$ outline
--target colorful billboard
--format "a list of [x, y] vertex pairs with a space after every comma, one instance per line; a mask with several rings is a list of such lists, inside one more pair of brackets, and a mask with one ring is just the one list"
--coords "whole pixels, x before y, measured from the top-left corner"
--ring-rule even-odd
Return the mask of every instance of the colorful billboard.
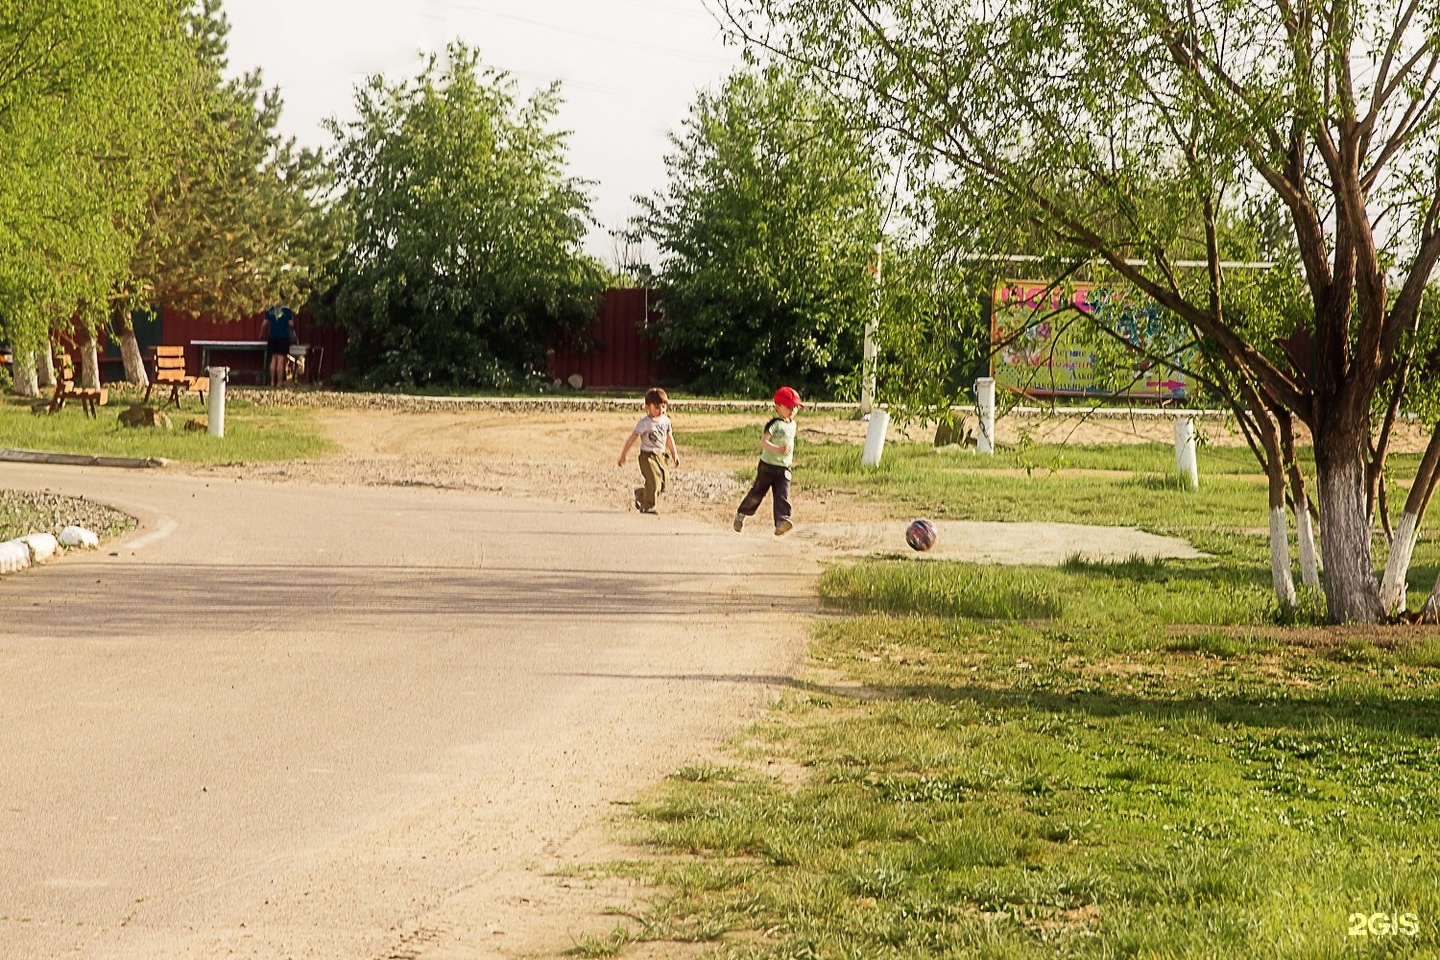
[[[1150, 359], [1142, 350], [1171, 358], [1182, 367], [1188, 367], [1193, 349], [1178, 341], [1171, 328], [1167, 330], [1161, 308], [1147, 299], [1090, 284], [1074, 284], [1062, 290], [1040, 281], [1005, 281], [996, 289], [992, 303], [992, 375], [999, 386], [1034, 396], [1104, 396], [1158, 400], [1183, 399], [1193, 393], [1191, 375]], [[1092, 317], [1120, 335], [1124, 342], [1098, 331]]]

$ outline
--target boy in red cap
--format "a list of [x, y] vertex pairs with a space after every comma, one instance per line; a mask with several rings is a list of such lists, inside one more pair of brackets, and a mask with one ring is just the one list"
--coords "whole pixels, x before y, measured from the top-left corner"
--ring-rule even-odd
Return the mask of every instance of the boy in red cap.
[[788, 386], [783, 386], [776, 391], [773, 399], [776, 416], [768, 421], [762, 434], [761, 443], [762, 449], [755, 482], [739, 506], [733, 522], [733, 530], [741, 533], [746, 518], [755, 515], [767, 492], [771, 492], [776, 536], [781, 536], [793, 529], [789, 496], [796, 433], [795, 414], [803, 405], [797, 391]]

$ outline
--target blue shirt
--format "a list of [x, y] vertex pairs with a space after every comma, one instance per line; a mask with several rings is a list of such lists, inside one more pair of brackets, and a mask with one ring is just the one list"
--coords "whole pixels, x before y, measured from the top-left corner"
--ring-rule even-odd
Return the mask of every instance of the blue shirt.
[[273, 306], [265, 311], [264, 316], [268, 325], [268, 339], [291, 339], [291, 324], [295, 314], [289, 307]]

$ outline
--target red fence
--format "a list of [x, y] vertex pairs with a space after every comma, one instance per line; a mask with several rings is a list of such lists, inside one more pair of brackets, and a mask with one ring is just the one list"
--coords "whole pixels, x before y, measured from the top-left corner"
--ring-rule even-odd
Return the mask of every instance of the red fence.
[[643, 325], [659, 317], [650, 308], [651, 291], [629, 288], [605, 290], [600, 314], [588, 332], [594, 343], [593, 349], [583, 349], [584, 344], [568, 343], [559, 345], [547, 353], [547, 373], [553, 379], [568, 380], [572, 375], [580, 374], [585, 388], [644, 389], [654, 385], [665, 372], [655, 357], [656, 343], [642, 334]]
[[[202, 350], [192, 341], [256, 341], [266, 339], [266, 329], [262, 314], [238, 320], [223, 320], [207, 317], [200, 317], [168, 309], [163, 312], [161, 343], [186, 347], [187, 372], [200, 373]], [[309, 344], [311, 368], [306, 370], [306, 379], [323, 382], [342, 369], [342, 354], [347, 341], [344, 329], [317, 325], [308, 314], [300, 313], [295, 317], [300, 344]], [[213, 355], [211, 363], [224, 364], [244, 377], [250, 374], [258, 375], [264, 368], [264, 353], [232, 351]]]
[[[642, 390], [659, 382], [666, 372], [656, 357], [656, 342], [642, 333], [647, 323], [658, 319], [658, 313], [652, 311], [650, 290], [630, 288], [604, 291], [600, 312], [585, 336], [547, 351], [547, 374], [551, 379], [567, 380], [578, 373], [585, 388]], [[165, 308], [158, 322], [138, 316], [134, 326], [142, 350], [157, 344], [185, 347], [187, 372], [199, 375], [203, 351], [194, 341], [256, 341], [265, 339], [265, 326], [261, 315], [226, 321]], [[347, 340], [344, 329], [318, 325], [309, 314], [296, 314], [299, 342], [312, 347], [306, 377], [322, 383], [343, 369], [343, 354]], [[262, 352], [229, 351], [212, 355], [211, 362], [228, 366], [244, 380], [263, 371], [264, 359]], [[122, 379], [117, 347], [101, 331], [102, 380]]]

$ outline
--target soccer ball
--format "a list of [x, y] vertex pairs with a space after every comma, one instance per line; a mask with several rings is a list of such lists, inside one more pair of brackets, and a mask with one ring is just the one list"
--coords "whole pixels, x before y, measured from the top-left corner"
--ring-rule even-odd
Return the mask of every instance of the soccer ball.
[[937, 528], [933, 522], [927, 519], [916, 519], [909, 524], [906, 530], [906, 541], [912, 549], [923, 552], [928, 550], [935, 544], [938, 534]]

